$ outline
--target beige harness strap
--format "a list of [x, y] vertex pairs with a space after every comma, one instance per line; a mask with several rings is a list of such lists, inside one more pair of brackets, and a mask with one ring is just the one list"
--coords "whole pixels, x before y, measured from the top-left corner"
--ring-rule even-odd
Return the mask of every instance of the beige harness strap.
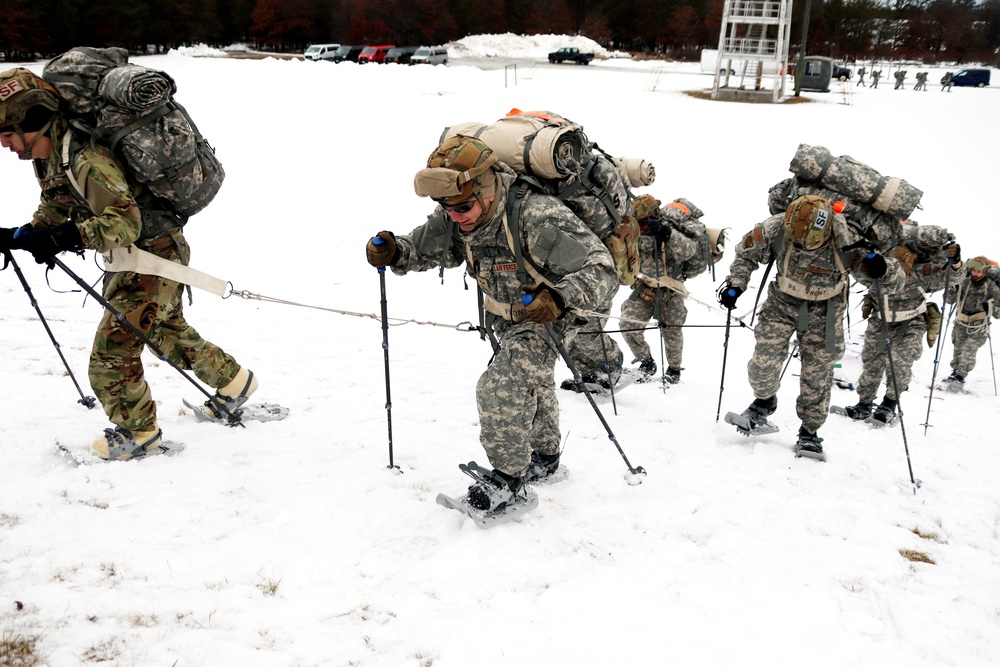
[[133, 246], [125, 248], [116, 248], [102, 255], [106, 272], [132, 272], [150, 275], [154, 275], [204, 290], [221, 297], [225, 297], [229, 289], [229, 283], [187, 266], [162, 258]]

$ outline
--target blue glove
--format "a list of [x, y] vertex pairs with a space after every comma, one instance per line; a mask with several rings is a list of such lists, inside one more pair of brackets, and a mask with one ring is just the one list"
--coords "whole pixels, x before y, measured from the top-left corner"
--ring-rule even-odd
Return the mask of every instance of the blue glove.
[[883, 256], [875, 252], [870, 252], [861, 260], [861, 270], [872, 279], [877, 280], [883, 277], [887, 271], [887, 262]]
[[66, 222], [56, 227], [48, 228], [38, 228], [27, 225], [18, 229], [14, 234], [10, 248], [26, 250], [31, 253], [38, 264], [51, 264], [56, 255], [65, 251], [71, 251], [78, 252], [83, 250], [83, 243], [79, 230], [73, 222]]
[[743, 292], [741, 288], [733, 286], [727, 282], [721, 286], [717, 293], [718, 301], [721, 305], [730, 310], [734, 309], [736, 305], [736, 301]]

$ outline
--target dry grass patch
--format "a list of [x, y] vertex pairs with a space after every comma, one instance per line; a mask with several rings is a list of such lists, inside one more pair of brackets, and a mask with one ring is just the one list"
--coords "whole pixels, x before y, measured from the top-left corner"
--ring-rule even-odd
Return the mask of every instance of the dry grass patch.
[[903, 557], [912, 562], [921, 562], [929, 564], [936, 564], [934, 560], [926, 553], [909, 549], [902, 549], [898, 551]]
[[35, 653], [36, 637], [25, 637], [4, 632], [0, 639], [0, 665], [7, 667], [33, 667], [40, 664], [40, 659]]

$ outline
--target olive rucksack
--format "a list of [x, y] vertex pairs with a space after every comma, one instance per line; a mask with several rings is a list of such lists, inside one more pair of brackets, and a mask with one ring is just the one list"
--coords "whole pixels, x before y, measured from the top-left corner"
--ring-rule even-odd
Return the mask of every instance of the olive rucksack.
[[[164, 72], [128, 63], [128, 51], [121, 48], [102, 48], [78, 47], [58, 56], [45, 65], [42, 76], [58, 91], [71, 126], [79, 137], [108, 146], [123, 162], [129, 174], [137, 181], [146, 185], [158, 200], [156, 207], [165, 209], [177, 226], [183, 226], [189, 217], [206, 208], [219, 190], [226, 175], [214, 152], [186, 111], [173, 97], [177, 87], [172, 78]], [[144, 214], [144, 235], [150, 235], [147, 220]]]

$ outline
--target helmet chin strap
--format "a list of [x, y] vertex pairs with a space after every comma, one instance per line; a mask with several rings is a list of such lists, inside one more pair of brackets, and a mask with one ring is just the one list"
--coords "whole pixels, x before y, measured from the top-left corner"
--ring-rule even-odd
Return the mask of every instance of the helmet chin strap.
[[14, 125], [16, 133], [19, 137], [24, 148], [16, 153], [20, 160], [33, 160], [32, 152], [35, 145], [47, 132], [51, 126], [52, 122], [50, 119], [35, 134], [30, 142], [26, 142], [24, 133], [18, 123]]

